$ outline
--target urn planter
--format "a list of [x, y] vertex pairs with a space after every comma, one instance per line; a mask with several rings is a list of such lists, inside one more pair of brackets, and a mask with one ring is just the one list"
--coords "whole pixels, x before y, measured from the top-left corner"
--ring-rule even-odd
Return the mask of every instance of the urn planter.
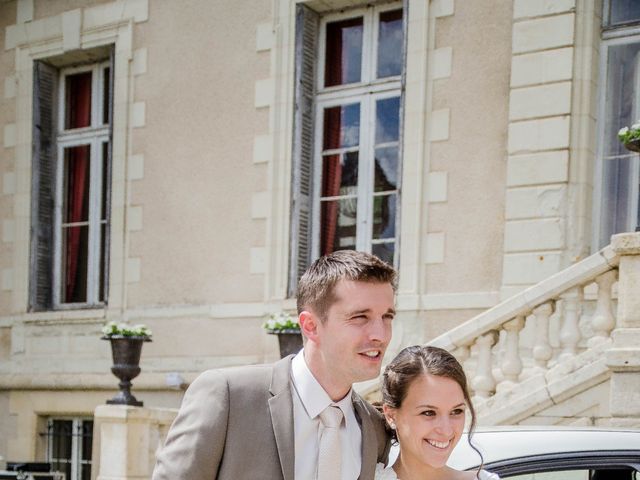
[[141, 370], [139, 365], [142, 347], [143, 343], [152, 341], [148, 336], [134, 336], [112, 335], [101, 338], [104, 340], [109, 340], [111, 345], [113, 364], [111, 368], [112, 373], [120, 380], [119, 385], [120, 390], [114, 397], [105, 403], [109, 404], [139, 406], [143, 406], [143, 402], [136, 399], [131, 393], [131, 380], [139, 375]]
[[280, 358], [283, 358], [291, 354], [296, 354], [301, 350], [303, 345], [302, 336], [299, 330], [278, 330], [276, 331], [268, 331], [269, 334], [277, 335], [279, 344]]
[[640, 139], [636, 139], [630, 141], [626, 143], [624, 143], [625, 148], [633, 152], [640, 153]]

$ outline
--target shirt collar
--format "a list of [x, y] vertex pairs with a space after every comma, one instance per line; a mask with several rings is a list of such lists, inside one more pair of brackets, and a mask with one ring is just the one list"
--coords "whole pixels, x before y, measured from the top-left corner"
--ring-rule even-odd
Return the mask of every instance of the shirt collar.
[[354, 409], [352, 401], [352, 388], [344, 398], [337, 402], [333, 402], [327, 393], [313, 375], [308, 366], [304, 357], [304, 348], [296, 355], [292, 361], [292, 377], [294, 385], [303, 406], [310, 418], [314, 419], [326, 408], [330, 405], [336, 405], [342, 410], [345, 420], [345, 426], [349, 427], [348, 423], [354, 414]]

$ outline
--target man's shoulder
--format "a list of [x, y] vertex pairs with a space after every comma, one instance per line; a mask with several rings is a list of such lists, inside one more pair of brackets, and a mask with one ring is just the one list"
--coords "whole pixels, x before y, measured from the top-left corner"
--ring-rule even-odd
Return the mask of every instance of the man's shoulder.
[[283, 359], [275, 363], [247, 365], [212, 369], [204, 371], [198, 376], [194, 382], [196, 384], [225, 384], [230, 387], [237, 386], [259, 386], [268, 385], [272, 380], [275, 371], [286, 372], [289, 368]]

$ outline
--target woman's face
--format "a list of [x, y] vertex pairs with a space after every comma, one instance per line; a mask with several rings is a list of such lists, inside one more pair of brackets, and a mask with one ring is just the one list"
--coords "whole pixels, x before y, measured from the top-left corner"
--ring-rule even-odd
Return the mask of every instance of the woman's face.
[[459, 440], [464, 429], [466, 405], [462, 389], [457, 382], [449, 378], [431, 375], [426, 373], [416, 378], [409, 386], [406, 397], [398, 410], [384, 405], [385, 415], [390, 424], [395, 424], [400, 448], [400, 458], [403, 462], [418, 463], [435, 468], [441, 468], [445, 465], [453, 449]]

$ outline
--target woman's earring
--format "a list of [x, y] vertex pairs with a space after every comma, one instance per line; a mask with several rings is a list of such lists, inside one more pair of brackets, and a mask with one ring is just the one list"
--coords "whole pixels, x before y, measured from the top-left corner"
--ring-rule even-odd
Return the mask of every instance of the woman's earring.
[[390, 424], [389, 425], [392, 430], [395, 430], [396, 428], [396, 424], [392, 421], [388, 423]]

